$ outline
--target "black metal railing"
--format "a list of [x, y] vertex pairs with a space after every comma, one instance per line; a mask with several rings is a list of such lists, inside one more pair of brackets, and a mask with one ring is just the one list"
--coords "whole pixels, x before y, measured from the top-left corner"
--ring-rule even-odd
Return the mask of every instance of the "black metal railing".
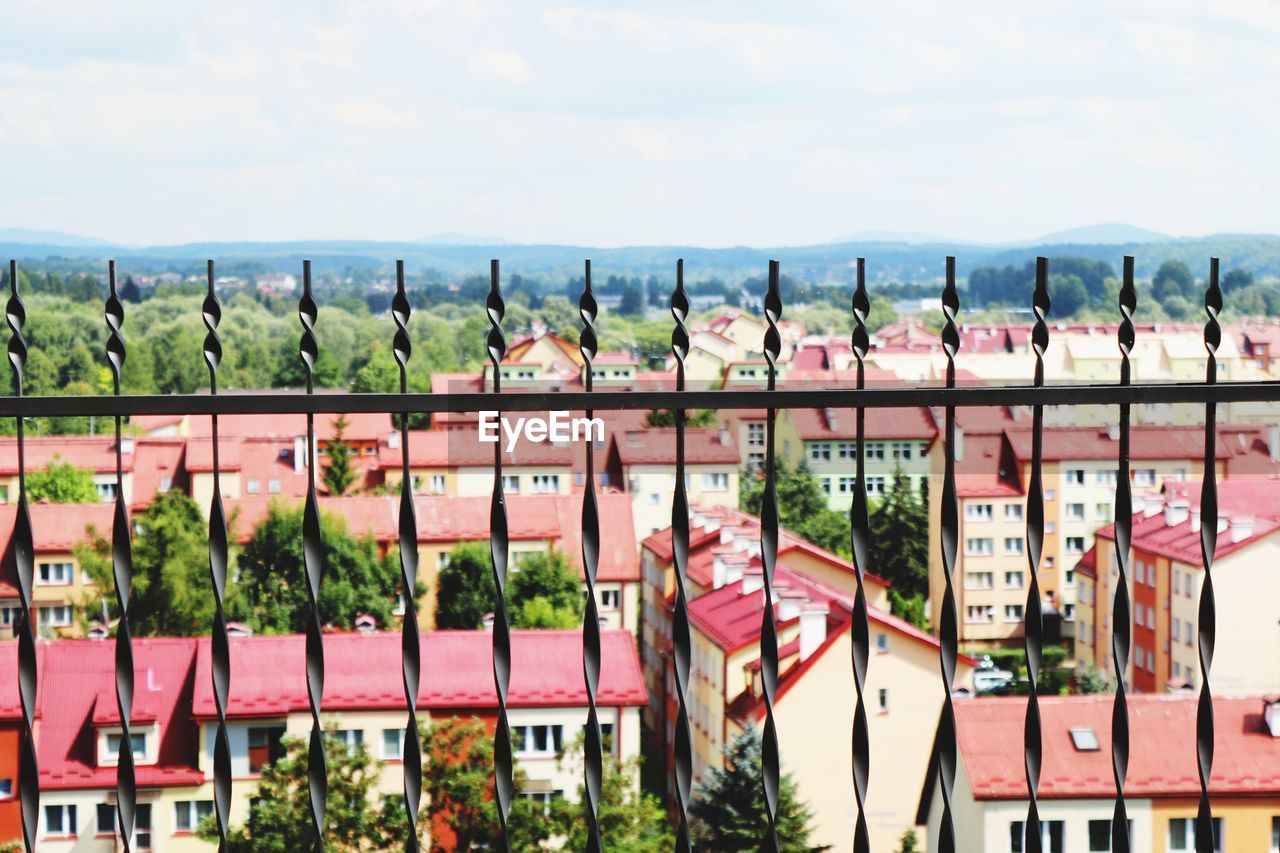
[[[687, 390], [684, 364], [690, 348], [689, 305], [680, 260], [671, 301], [675, 391], [596, 390], [590, 375], [598, 344], [589, 261], [581, 301], [581, 352], [587, 366], [584, 392], [502, 392], [500, 365], [506, 353], [499, 262], [492, 261], [486, 351], [493, 370], [492, 391], [446, 394], [409, 393], [406, 372], [412, 350], [403, 264], [397, 262], [393, 349], [400, 375], [399, 393], [314, 395], [313, 373], [320, 350], [309, 262], [304, 263], [299, 356], [306, 370], [306, 395], [219, 394], [217, 378], [223, 351], [217, 329], [222, 315], [210, 260], [203, 313], [210, 394], [126, 395], [120, 383], [126, 353], [124, 304], [116, 296], [114, 262], [109, 265], [110, 294], [105, 306], [114, 394], [100, 397], [33, 397], [23, 394], [26, 313], [18, 290], [18, 265], [10, 261], [7, 313], [14, 396], [0, 398], [0, 417], [15, 418], [19, 470], [17, 512], [12, 537], [21, 607], [17, 626], [21, 715], [19, 778], [23, 839], [28, 853], [36, 849], [40, 791], [34, 734], [38, 671], [32, 606], [33, 536], [27, 496], [24, 418], [83, 415], [115, 418], [117, 472], [112, 557], [119, 617], [116, 647], [116, 695], [123, 731], [117, 777], [117, 820], [126, 851], [135, 825], [136, 792], [130, 737], [133, 668], [130, 641], [131, 536], [120, 463], [122, 418], [142, 414], [211, 415], [214, 483], [209, 522], [209, 565], [215, 612], [212, 628], [212, 689], [217, 713], [213, 769], [218, 834], [225, 849], [233, 783], [225, 714], [233, 690], [224, 599], [227, 581], [227, 530], [219, 484], [218, 417], [236, 414], [306, 414], [309, 447], [314, 447], [314, 416], [326, 413], [383, 412], [395, 415], [488, 410], [673, 410], [675, 418], [676, 466], [671, 522], [675, 586], [672, 654], [677, 705], [672, 772], [678, 849], [691, 851], [692, 744], [688, 711], [691, 637], [688, 609], [689, 508], [685, 485], [686, 414], [692, 409], [766, 409], [767, 424], [760, 540], [765, 599], [760, 650], [765, 709], [761, 797], [768, 820], [764, 849], [780, 849], [776, 828], [783, 744], [773, 718], [780, 660], [772, 603], [779, 530], [775, 454], [778, 409], [844, 407], [854, 411], [857, 425], [857, 480], [849, 522], [857, 585], [852, 624], [854, 685], [853, 770], [850, 791], [858, 809], [849, 829], [857, 852], [871, 849], [864, 808], [873, 777], [864, 690], [868, 667], [868, 605], [863, 583], [871, 549], [864, 453], [865, 412], [871, 408], [940, 407], [946, 412], [943, 433], [944, 468], [940, 523], [944, 597], [935, 603], [944, 697], [935, 746], [943, 808], [939, 848], [946, 853], [957, 849], [951, 802], [958, 759], [952, 695], [959, 648], [954, 581], [959, 530], [956, 472], [956, 411], [958, 407], [1032, 406], [1034, 443], [1026, 529], [1030, 584], [1023, 619], [1031, 694], [1026, 713], [1027, 851], [1041, 851], [1036, 797], [1041, 751], [1036, 678], [1044, 636], [1038, 578], [1044, 531], [1042, 472], [1043, 408], [1047, 405], [1116, 405], [1119, 411], [1117, 543], [1118, 577], [1114, 606], [1113, 661], [1118, 683], [1114, 701], [1112, 752], [1115, 779], [1114, 850], [1129, 850], [1124, 786], [1128, 763], [1128, 716], [1124, 681], [1130, 646], [1127, 560], [1132, 502], [1128, 483], [1130, 407], [1146, 403], [1191, 403], [1205, 406], [1202, 547], [1205, 575], [1200, 598], [1199, 649], [1202, 676], [1195, 745], [1201, 792], [1196, 828], [1196, 850], [1213, 850], [1209, 783], [1214, 743], [1210, 680], [1215, 628], [1212, 574], [1217, 514], [1215, 485], [1216, 407], [1219, 403], [1280, 400], [1280, 385], [1270, 382], [1217, 383], [1216, 351], [1221, 339], [1217, 259], [1211, 260], [1204, 332], [1207, 363], [1205, 382], [1133, 383], [1130, 372], [1136, 302], [1132, 258], [1125, 260], [1117, 350], [1122, 366], [1119, 384], [1047, 385], [1043, 357], [1049, 341], [1048, 261], [1039, 258], [1033, 297], [1035, 373], [1029, 386], [958, 387], [960, 297], [953, 258], [947, 258], [942, 299], [946, 381], [943, 387], [867, 387], [864, 362], [870, 350], [864, 264], [859, 258], [852, 307], [857, 380], [855, 388], [778, 388], [782, 309], [777, 262], [771, 262], [763, 305], [767, 327], [761, 349], [769, 367], [765, 389]], [[494, 739], [495, 793], [504, 838], [514, 792], [512, 743], [506, 708], [511, 668], [511, 638], [505, 594], [509, 550], [500, 443], [495, 445], [489, 546], [496, 597], [492, 642], [498, 721]], [[309, 753], [310, 818], [318, 839], [323, 839], [327, 782], [321, 722], [325, 647], [318, 602], [323, 579], [323, 539], [316, 498], [316, 453], [309, 453], [303, 551], [309, 604], [305, 666], [312, 726]], [[608, 847], [599, 820], [603, 738], [595, 706], [602, 662], [595, 595], [589, 595], [583, 631], [584, 678], [589, 706], [582, 805], [592, 850]], [[403, 626], [403, 675], [406, 710], [404, 773], [406, 849], [416, 850], [422, 783], [417, 716], [421, 664], [415, 609], [407, 606]], [[400, 417], [401, 489], [399, 548], [404, 601], [411, 601], [417, 581], [417, 531], [409, 466], [408, 418]], [[582, 517], [583, 564], [588, 588], [593, 590], [601, 541], [593, 478], [589, 468]]]

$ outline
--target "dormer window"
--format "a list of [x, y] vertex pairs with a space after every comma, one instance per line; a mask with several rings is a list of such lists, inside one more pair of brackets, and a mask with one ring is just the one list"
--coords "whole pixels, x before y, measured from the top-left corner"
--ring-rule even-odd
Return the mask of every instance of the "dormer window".
[[[105, 754], [107, 758], [118, 760], [123, 744], [123, 733], [116, 733], [106, 735], [106, 750]], [[145, 755], [147, 747], [147, 738], [145, 733], [131, 733], [130, 738], [133, 753], [135, 758]]]
[[[130, 738], [134, 760], [137, 765], [155, 764], [158, 741], [158, 736], [154, 723], [140, 723], [131, 729]], [[99, 728], [97, 734], [97, 752], [100, 766], [110, 766], [118, 764], [123, 746], [123, 732], [120, 726], [105, 726]]]

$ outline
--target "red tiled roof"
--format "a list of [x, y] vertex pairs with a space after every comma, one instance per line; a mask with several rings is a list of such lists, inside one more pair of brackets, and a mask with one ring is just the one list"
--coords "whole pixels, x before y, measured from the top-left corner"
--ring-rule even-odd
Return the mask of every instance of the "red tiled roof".
[[[108, 536], [113, 523], [114, 503], [69, 504], [33, 503], [29, 505], [33, 536], [36, 553], [66, 553], [86, 540], [86, 528], [91, 526]], [[5, 556], [4, 575], [10, 574], [12, 561], [9, 556], [9, 546], [17, 511], [17, 504], [0, 505], [0, 550]]]
[[[493, 466], [495, 443], [480, 441], [478, 429], [469, 428], [458, 430], [414, 430], [409, 432], [408, 441], [410, 467]], [[549, 442], [535, 442], [527, 440], [522, 432], [512, 453], [506, 452], [507, 438], [500, 428], [499, 434], [503, 454], [503, 464], [514, 466], [570, 466], [572, 459], [572, 450], [568, 444], [556, 445]], [[397, 467], [402, 463], [402, 448], [383, 445], [379, 450], [379, 464], [384, 467]], [[548, 413], [520, 413], [507, 416], [511, 418], [538, 416], [546, 417]], [[516, 425], [514, 421], [510, 425], [514, 429]]]
[[133, 484], [134, 508], [141, 508], [149, 505], [161, 490], [162, 481], [168, 479], [171, 489], [181, 472], [186, 443], [181, 438], [138, 438], [135, 447], [135, 458], [133, 470]]
[[[1041, 696], [1040, 706], [1044, 751], [1039, 793], [1045, 799], [1114, 797], [1110, 747], [1112, 696]], [[1129, 701], [1130, 760], [1125, 793], [1139, 797], [1191, 797], [1199, 794], [1195, 748], [1168, 749], [1169, 742], [1194, 745], [1197, 698], [1189, 694], [1131, 694]], [[1024, 697], [958, 699], [955, 703], [957, 736], [962, 762], [976, 799], [1021, 799], [1027, 797], [1022, 737], [1027, 703]], [[1247, 697], [1213, 698], [1216, 739], [1210, 793], [1220, 795], [1280, 794], [1280, 739], [1269, 735], [1262, 720], [1263, 699]], [[1071, 728], [1092, 728], [1100, 748], [1090, 752], [1075, 749]]]
[[[114, 712], [115, 669], [113, 640], [97, 641], [64, 640], [39, 643], [39, 704], [38, 757], [41, 789], [92, 788], [114, 788], [117, 779], [115, 766], [97, 766], [96, 745], [91, 726], [96, 722], [111, 724], [110, 714], [98, 707], [109, 705]], [[195, 668], [195, 640], [182, 638], [135, 638], [133, 642], [135, 669], [135, 709], [140, 720], [150, 717], [157, 723], [161, 738], [155, 764], [138, 764], [136, 782], [143, 787], [202, 785], [206, 776], [197, 766], [198, 728], [185, 710]], [[0, 646], [0, 710], [17, 701], [16, 643]]]
[[[219, 416], [219, 433], [221, 437], [289, 438], [306, 434], [306, 415], [252, 414], [227, 414]], [[344, 431], [344, 440], [365, 442], [382, 440], [394, 429], [389, 413], [364, 413], [355, 412], [342, 414], [317, 414], [314, 421], [316, 437], [320, 441], [330, 441], [336, 434], [335, 424], [339, 417], [345, 417], [347, 424]], [[211, 417], [202, 415], [189, 415], [184, 418], [187, 436], [207, 439], [212, 433]], [[131, 417], [131, 423], [147, 432], [174, 425], [173, 415], [138, 415]], [[263, 394], [282, 395], [296, 394], [300, 392], [277, 389]], [[318, 389], [316, 394], [335, 393]]]
[[[622, 465], [675, 464], [675, 428], [651, 428], [643, 430], [629, 430], [621, 434], [613, 433], [612, 441]], [[725, 436], [719, 428], [686, 428], [685, 433], [685, 460], [687, 464], [738, 464], [741, 459], [731, 432], [726, 431]]]
[[[88, 469], [96, 473], [114, 473], [116, 469], [116, 456], [114, 436], [28, 436], [24, 442], [26, 468], [28, 472], [45, 468], [55, 461], [60, 464], [69, 463], [75, 467]], [[0, 476], [16, 476], [18, 472], [17, 443], [12, 438], [0, 442]], [[126, 453], [121, 456], [124, 472], [130, 472], [134, 469], [135, 454]]]
[[[927, 409], [919, 407], [905, 409], [871, 408], [866, 411], [865, 423], [866, 437], [870, 439], [919, 439], [932, 440], [937, 434], [937, 430]], [[831, 439], [850, 439], [856, 437], [856, 420], [854, 412], [846, 409], [831, 410], [836, 422], [831, 423], [822, 409], [794, 409], [788, 413], [800, 439], [804, 441]]]
[[[228, 715], [234, 717], [275, 716], [308, 708], [305, 674], [305, 638], [300, 635], [235, 638], [231, 639], [232, 689]], [[325, 639], [326, 678], [323, 705], [324, 710], [399, 710], [405, 702], [400, 674], [401, 640], [399, 633], [328, 634]], [[423, 667], [419, 708], [435, 710], [497, 707], [492, 671], [492, 635], [484, 631], [435, 631], [420, 635]], [[513, 630], [509, 706], [513, 707], [586, 706], [586, 695], [582, 674], [582, 640], [581, 631]], [[633, 637], [623, 630], [602, 631], [602, 666], [598, 700], [601, 705], [639, 706], [648, 700]], [[192, 710], [196, 718], [211, 718], [215, 713], [210, 676], [210, 640], [200, 638]]]
[[988, 434], [970, 435], [966, 433], [962, 438], [963, 446], [960, 458], [955, 461], [957, 497], [1015, 497], [1022, 494], [1022, 484], [1005, 444], [1004, 436], [1000, 434]]
[[[1201, 532], [1192, 530], [1189, 518], [1176, 525], [1168, 525], [1162, 512], [1148, 517], [1140, 512], [1134, 514], [1132, 524], [1132, 547], [1173, 559], [1188, 565], [1198, 567], [1203, 565], [1201, 550]], [[1218, 560], [1280, 530], [1280, 522], [1264, 518], [1254, 518], [1251, 535], [1239, 541], [1232, 541], [1232, 532], [1229, 526], [1217, 534], [1215, 555]], [[1115, 540], [1114, 523], [1098, 530], [1095, 535], [1100, 538]], [[1228, 517], [1224, 512], [1220, 517]]]
[[1077, 563], [1074, 569], [1076, 574], [1093, 578], [1097, 577], [1096, 569], [1097, 555], [1096, 545], [1090, 547], [1083, 556]]
[[[1204, 457], [1204, 429], [1198, 426], [1132, 426], [1131, 433], [1131, 460], [1198, 460]], [[1111, 438], [1107, 428], [1045, 428], [1043, 452], [1045, 460], [1065, 460], [1116, 459], [1118, 441]], [[1030, 429], [1011, 429], [1006, 432], [1019, 459], [1030, 459], [1032, 454], [1032, 433]], [[1219, 433], [1217, 451], [1220, 458], [1231, 455], [1232, 451], [1223, 436]]]
[[[1216, 484], [1217, 502], [1220, 515], [1243, 514], [1280, 521], [1280, 478], [1233, 477]], [[1197, 482], [1166, 482], [1163, 487], [1166, 499], [1184, 499], [1190, 508], [1199, 508], [1201, 499], [1201, 484]]]

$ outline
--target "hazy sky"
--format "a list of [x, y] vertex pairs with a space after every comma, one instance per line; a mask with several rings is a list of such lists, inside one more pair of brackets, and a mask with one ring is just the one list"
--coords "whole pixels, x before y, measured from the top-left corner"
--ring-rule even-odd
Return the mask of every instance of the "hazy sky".
[[147, 245], [200, 240], [325, 238], [410, 239], [448, 230], [520, 240], [605, 245], [664, 243], [776, 245], [814, 243], [864, 229], [922, 231], [975, 240], [1017, 239], [1087, 223], [1126, 222], [1176, 234], [1280, 230], [1280, 4], [1263, 0], [1115, 2], [647, 3], [355, 2], [10, 2], [0, 21], [0, 226], [46, 228]]

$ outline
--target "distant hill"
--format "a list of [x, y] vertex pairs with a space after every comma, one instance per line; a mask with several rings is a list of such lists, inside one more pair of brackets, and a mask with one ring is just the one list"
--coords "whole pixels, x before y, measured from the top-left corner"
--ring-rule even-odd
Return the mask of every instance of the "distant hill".
[[0, 244], [21, 244], [37, 246], [100, 247], [113, 246], [111, 242], [103, 239], [69, 234], [55, 231], [15, 228], [0, 228]]
[[514, 245], [513, 241], [498, 237], [477, 236], [454, 232], [442, 232], [437, 234], [429, 235], [416, 241], [424, 245], [482, 246], [493, 246]]
[[968, 242], [926, 233], [905, 231], [877, 230], [863, 230], [832, 240], [833, 244], [863, 242], [904, 243], [910, 245], [943, 244], [957, 245], [961, 244], [972, 245]]
[[1031, 240], [1022, 241], [1008, 245], [1112, 245], [1157, 243], [1171, 241], [1175, 239], [1169, 235], [1130, 225], [1110, 223], [1068, 229], [1051, 233]]

